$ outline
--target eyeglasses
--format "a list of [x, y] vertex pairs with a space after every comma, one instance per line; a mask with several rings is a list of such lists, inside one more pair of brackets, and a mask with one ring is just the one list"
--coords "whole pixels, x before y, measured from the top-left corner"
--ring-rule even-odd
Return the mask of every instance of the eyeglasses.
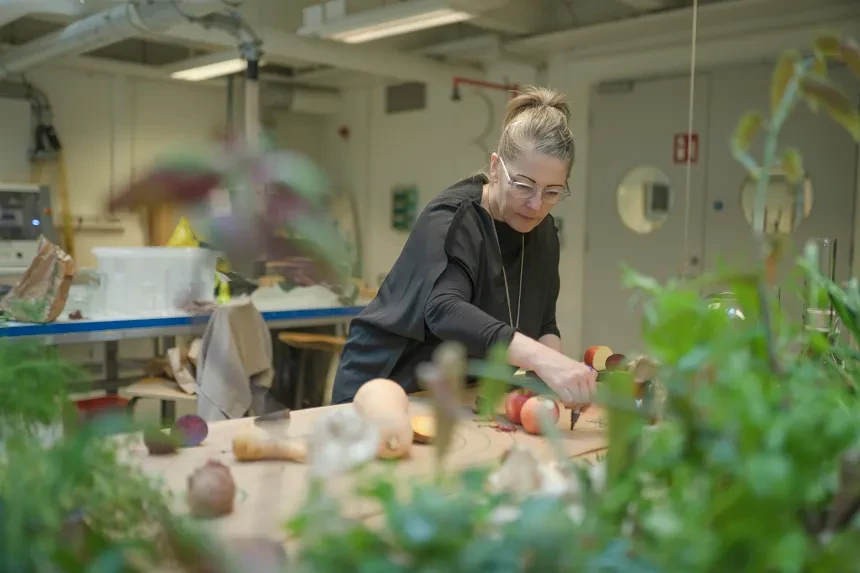
[[548, 204], [554, 204], [559, 202], [570, 196], [570, 191], [568, 187], [558, 188], [545, 188], [541, 189], [530, 184], [516, 181], [512, 179], [503, 159], [499, 155], [499, 162], [501, 165], [508, 183], [512, 188], [514, 192], [519, 199], [526, 200], [531, 199], [536, 193], [541, 192], [541, 197], [542, 201]]

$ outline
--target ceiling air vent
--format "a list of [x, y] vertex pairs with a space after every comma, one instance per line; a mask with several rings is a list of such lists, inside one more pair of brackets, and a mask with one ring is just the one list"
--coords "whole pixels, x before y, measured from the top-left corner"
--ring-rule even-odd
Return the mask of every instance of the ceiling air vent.
[[385, 108], [387, 114], [415, 111], [419, 111], [426, 108], [427, 88], [425, 83], [417, 82], [412, 82], [389, 86], [386, 89]]

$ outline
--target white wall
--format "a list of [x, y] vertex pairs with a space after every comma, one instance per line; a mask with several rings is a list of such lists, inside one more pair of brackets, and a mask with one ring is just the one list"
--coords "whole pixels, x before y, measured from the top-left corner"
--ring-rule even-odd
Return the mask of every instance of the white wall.
[[[390, 268], [404, 245], [407, 234], [391, 229], [391, 190], [397, 184], [416, 184], [420, 194], [419, 210], [436, 195], [455, 182], [485, 168], [497, 141], [504, 107], [509, 97], [507, 92], [461, 87], [461, 101], [452, 101], [452, 85], [428, 85], [427, 109], [420, 111], [386, 115], [384, 107], [385, 88], [380, 86], [352, 88], [344, 93], [344, 112], [328, 121], [326, 145], [328, 152], [324, 165], [332, 176], [335, 184], [352, 190], [359, 200], [364, 259], [363, 278], [374, 286]], [[527, 84], [536, 82], [536, 69], [519, 64], [497, 64], [488, 71], [489, 81]], [[350, 138], [346, 142], [336, 133], [341, 125], [350, 128]]]
[[[122, 185], [150, 164], [160, 154], [208, 143], [226, 124], [226, 96], [222, 90], [188, 84], [52, 68], [34, 70], [27, 79], [46, 93], [54, 109], [54, 122], [64, 147], [69, 194], [74, 216], [97, 216], [102, 214], [111, 189]], [[26, 155], [30, 142], [29, 106], [23, 101], [0, 99], [0, 124], [4, 128], [0, 153], [0, 180], [29, 180], [30, 175]], [[322, 117], [278, 112], [274, 117], [276, 124], [273, 136], [278, 145], [300, 150], [319, 160], [324, 154], [320, 129], [323, 124]], [[116, 233], [82, 231], [76, 234], [76, 254], [80, 265], [85, 267], [95, 264], [89, 249], [99, 245], [140, 245], [145, 243], [145, 229], [137, 216], [124, 216], [124, 231]], [[59, 201], [54, 188], [54, 209], [58, 211]]]

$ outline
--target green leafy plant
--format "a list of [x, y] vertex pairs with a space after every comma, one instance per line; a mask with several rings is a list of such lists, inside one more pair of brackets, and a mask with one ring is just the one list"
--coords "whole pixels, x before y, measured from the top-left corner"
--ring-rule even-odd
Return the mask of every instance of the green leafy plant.
[[[67, 391], [70, 385], [87, 379], [83, 371], [59, 358], [56, 349], [35, 344], [1, 340], [0, 345], [0, 571], [23, 573], [96, 571], [106, 573], [149, 571], [163, 563], [201, 563], [201, 554], [218, 555], [220, 550], [183, 517], [170, 512], [171, 497], [167, 489], [121, 459], [120, 454], [128, 439], [133, 439], [138, 428], [122, 415], [102, 415], [90, 420], [80, 419]], [[226, 565], [211, 571], [227, 571]]]
[[[800, 185], [806, 174], [801, 152], [793, 147], [779, 148], [779, 134], [798, 104], [804, 103], [815, 113], [822, 109], [835, 121], [844, 127], [856, 141], [860, 142], [860, 113], [855, 100], [828, 77], [828, 63], [845, 64], [860, 79], [860, 46], [855, 40], [829, 34], [818, 37], [808, 55], [796, 50], [786, 51], [780, 58], [772, 75], [770, 95], [771, 103], [769, 114], [758, 111], [750, 111], [741, 118], [736, 128], [731, 147], [733, 155], [757, 183], [753, 212], [753, 229], [760, 238], [765, 236], [764, 220], [766, 203], [771, 177], [775, 169], [779, 169], [790, 183]], [[761, 160], [756, 160], [750, 152], [754, 139], [763, 136], [764, 150]], [[773, 240], [764, 254], [778, 257], [781, 251], [780, 241]]]

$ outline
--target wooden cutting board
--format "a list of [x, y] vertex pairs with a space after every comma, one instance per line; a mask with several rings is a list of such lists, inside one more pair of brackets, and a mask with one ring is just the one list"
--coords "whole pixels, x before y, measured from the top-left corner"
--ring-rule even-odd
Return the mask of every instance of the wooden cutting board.
[[[187, 513], [185, 498], [188, 475], [211, 459], [217, 460], [230, 467], [238, 488], [235, 508], [232, 515], [206, 522], [207, 526], [219, 536], [234, 537], [260, 536], [285, 542], [284, 523], [300, 509], [307, 494], [307, 469], [305, 465], [286, 462], [237, 462], [232, 455], [232, 438], [238, 434], [250, 431], [263, 432], [254, 426], [251, 418], [211, 423], [208, 437], [200, 447], [183, 449], [173, 455], [161, 457], [149, 456], [140, 438], [134, 440], [124, 452], [129, 462], [138, 466], [144, 472], [164, 481], [175, 494], [175, 511]], [[470, 420], [460, 424], [446, 464], [451, 470], [493, 464], [515, 443], [526, 445], [541, 459], [553, 459], [550, 445], [543, 437], [528, 435], [519, 426], [514, 433], [501, 432], [484, 423]], [[433, 445], [414, 444], [409, 458], [393, 462], [375, 462], [353, 474], [339, 478], [331, 483], [331, 491], [345, 501], [344, 508], [347, 518], [366, 519], [377, 515], [381, 512], [374, 503], [355, 497], [354, 488], [363, 475], [384, 472], [405, 485], [416, 480], [432, 478], [435, 469]], [[592, 458], [605, 448], [602, 413], [593, 408], [584, 414], [573, 431], [569, 431], [569, 411], [563, 411], [559, 423], [564, 453], [572, 457]], [[287, 439], [304, 440], [318, 416], [337, 408], [348, 408], [352, 405], [340, 405], [293, 412]], [[414, 395], [410, 400], [411, 415], [431, 414], [430, 398]]]

